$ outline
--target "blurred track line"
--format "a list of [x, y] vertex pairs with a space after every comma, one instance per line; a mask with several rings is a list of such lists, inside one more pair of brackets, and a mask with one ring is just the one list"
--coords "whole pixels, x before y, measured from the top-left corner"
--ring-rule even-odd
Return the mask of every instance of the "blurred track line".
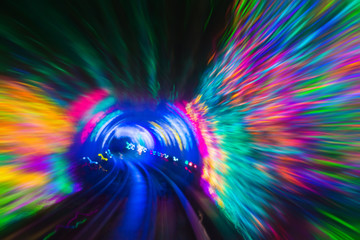
[[[159, 182], [166, 182], [174, 193], [173, 197], [178, 198], [185, 212], [177, 212], [182, 214], [184, 220], [187, 219], [192, 228], [189, 232], [185, 230], [197, 239], [204, 240], [210, 239], [190, 203], [177, 185], [161, 171], [151, 166], [141, 164], [128, 161], [114, 161], [115, 163], [113, 168], [91, 188], [85, 191], [67, 199], [49, 212], [45, 211], [43, 217], [3, 239], [42, 239], [46, 238], [50, 240], [59, 239], [75, 239], [79, 240], [86, 239], [90, 240], [95, 239], [154, 239], [157, 220], [157, 207]], [[87, 219], [73, 232], [60, 231], [60, 227], [73, 222], [81, 212], [89, 212], [94, 211], [94, 206], [100, 202], [104, 201], [104, 195], [106, 201], [96, 214]], [[125, 164], [125, 172], [120, 172], [120, 164]], [[107, 199], [103, 192], [110, 192], [111, 196]], [[155, 175], [149, 173], [148, 169], [154, 172]], [[176, 234], [182, 234], [180, 229]], [[159, 223], [166, 227], [166, 223]], [[84, 199], [88, 200], [84, 203], [82, 203]], [[115, 217], [116, 221], [112, 221]]]
[[171, 186], [175, 192], [184, 208], [185, 211], [190, 222], [196, 237], [196, 239], [201, 240], [210, 240], [210, 238], [207, 233], [205, 229], [198, 219], [197, 215], [192, 207], [190, 203], [177, 185], [168, 177], [162, 171], [158, 169], [148, 165], [151, 168], [161, 175], [161, 176], [165, 178], [166, 180]]
[[156, 198], [153, 197], [152, 190], [151, 178], [146, 170], [138, 164], [135, 164], [130, 161], [125, 162], [131, 175], [127, 185], [131, 187], [127, 201], [124, 207], [124, 214], [117, 224], [118, 226], [114, 232], [110, 233], [110, 239], [152, 239], [154, 234], [154, 216], [156, 216], [156, 209], [153, 209], [154, 201], [156, 202]]
[[[87, 212], [86, 207], [91, 209], [90, 205], [94, 203], [101, 196], [103, 192], [110, 189], [110, 187], [114, 180], [119, 176], [120, 168], [119, 166], [115, 165], [108, 174], [107, 174], [102, 178], [91, 188], [79, 194], [74, 196], [67, 199], [62, 203], [61, 203], [49, 212], [44, 214], [44, 217], [39, 218], [37, 221], [33, 222], [10, 235], [2, 238], [6, 240], [21, 239], [42, 239], [42, 235], [44, 238], [51, 230], [56, 228], [56, 226], [64, 222], [78, 212]], [[67, 211], [72, 204], [81, 203], [83, 198], [87, 198], [85, 197], [88, 196], [88, 200], [84, 203], [83, 203], [74, 210], [73, 208], [71, 212], [65, 213], [63, 212]], [[125, 180], [129, 176], [124, 175]], [[59, 220], [59, 213], [61, 217]]]
[[[130, 171], [126, 171], [126, 178], [121, 181], [121, 185], [116, 191], [113, 196], [101, 210], [96, 216], [89, 221], [85, 228], [80, 231], [73, 239], [96, 239], [99, 233], [113, 215], [118, 208], [122, 205], [121, 197], [120, 197], [123, 192], [130, 177]], [[115, 181], [117, 177], [116, 175], [109, 184], [113, 183], [114, 179]], [[117, 160], [115, 166], [119, 168]], [[115, 207], [112, 206], [115, 201]], [[119, 174], [119, 171], [116, 172]]]

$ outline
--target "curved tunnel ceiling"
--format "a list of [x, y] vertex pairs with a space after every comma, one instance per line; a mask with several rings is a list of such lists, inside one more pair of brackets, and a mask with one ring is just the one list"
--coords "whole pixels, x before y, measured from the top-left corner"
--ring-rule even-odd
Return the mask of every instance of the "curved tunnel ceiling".
[[[108, 150], [119, 159], [131, 159], [138, 161], [146, 162], [155, 165], [166, 165], [165, 169], [173, 171], [172, 174], [177, 174], [194, 173], [199, 174], [201, 167], [200, 155], [196, 137], [193, 127], [183, 112], [173, 104], [164, 102], [149, 108], [139, 105], [134, 107], [134, 103], [121, 102], [116, 100], [111, 96], [107, 96], [100, 100], [91, 102], [92, 106], [81, 116], [78, 116], [80, 124], [77, 128], [77, 138], [74, 142], [79, 144], [75, 144], [71, 151], [80, 159], [86, 158], [97, 159], [98, 153], [105, 154]], [[86, 122], [85, 126], [80, 122]], [[93, 94], [89, 92], [89, 97]]]

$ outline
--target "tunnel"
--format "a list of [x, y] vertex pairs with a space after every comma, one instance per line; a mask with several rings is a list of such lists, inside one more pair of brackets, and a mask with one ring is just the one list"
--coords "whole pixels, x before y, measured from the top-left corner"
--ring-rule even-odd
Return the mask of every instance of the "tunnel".
[[0, 5], [0, 239], [11, 240], [101, 239], [156, 240], [210, 240], [325, 240], [360, 240], [360, 50], [360, 2], [352, 0], [284, 0], [280, 1], [264, 0], [66, 0], [58, 1], [36, 0], [1, 0]]
[[[79, 144], [74, 144], [71, 151], [78, 159], [85, 160], [86, 163], [99, 162], [98, 160], [110, 156], [119, 161], [131, 161], [135, 163], [150, 165], [158, 168], [178, 179], [183, 185], [188, 185], [195, 181], [199, 181], [201, 165], [201, 156], [199, 150], [195, 132], [186, 114], [173, 104], [165, 102], [160, 103], [152, 106], [134, 105], [134, 103], [116, 101], [113, 97], [109, 96], [94, 105], [90, 111], [92, 116], [83, 116], [87, 118], [87, 123], [78, 133], [78, 138], [74, 142]], [[84, 164], [84, 161], [79, 161], [78, 165]]]

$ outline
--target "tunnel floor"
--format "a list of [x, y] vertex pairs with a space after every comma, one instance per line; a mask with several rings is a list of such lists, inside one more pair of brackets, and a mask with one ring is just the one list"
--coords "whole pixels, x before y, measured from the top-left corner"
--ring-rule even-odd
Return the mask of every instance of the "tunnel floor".
[[205, 196], [199, 197], [201, 191], [194, 189], [182, 189], [162, 171], [153, 166], [136, 162], [117, 159], [114, 166], [108, 172], [104, 172], [102, 177], [91, 187], [74, 195], [57, 205], [41, 212], [34, 218], [24, 220], [14, 225], [2, 233], [2, 239], [137, 239], [241, 239], [241, 237], [220, 213], [212, 202]]

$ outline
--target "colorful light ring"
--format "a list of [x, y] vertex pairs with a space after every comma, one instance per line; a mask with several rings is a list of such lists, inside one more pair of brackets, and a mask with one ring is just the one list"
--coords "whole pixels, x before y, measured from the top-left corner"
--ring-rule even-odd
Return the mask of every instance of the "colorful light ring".
[[[110, 96], [93, 98], [96, 94], [90, 93], [78, 99], [84, 104], [77, 103], [77, 99], [71, 106], [83, 106], [79, 109], [88, 109], [82, 112], [82, 116], [77, 118], [77, 134], [80, 144], [77, 149], [75, 154], [81, 159], [85, 156], [91, 159], [96, 158], [98, 153], [107, 150], [114, 138], [119, 139], [129, 137], [134, 143], [146, 146], [150, 150], [156, 149], [161, 151], [163, 150], [189, 160], [195, 164], [199, 164], [198, 153], [196, 146], [193, 141], [193, 133], [187, 123], [175, 105], [163, 103], [148, 108], [141, 104], [131, 103], [125, 99], [116, 100]], [[155, 159], [141, 157], [145, 161], [152, 161]], [[70, 113], [71, 116], [76, 115]]]
[[204, 162], [203, 178], [208, 185], [204, 187], [228, 217], [248, 239], [271, 237], [276, 238], [291, 238], [293, 232], [280, 224], [292, 224], [288, 204], [299, 212], [299, 221], [304, 218], [307, 223], [299, 227], [298, 232], [305, 231], [314, 238], [355, 239], [360, 236], [360, 201], [360, 165], [359, 161], [360, 151], [360, 64], [359, 19], [360, 7], [358, 1], [235, 1], [231, 12], [232, 20], [225, 32], [219, 52], [215, 54], [208, 71], [202, 78], [198, 97], [188, 104], [186, 111], [208, 149], [202, 151]]

